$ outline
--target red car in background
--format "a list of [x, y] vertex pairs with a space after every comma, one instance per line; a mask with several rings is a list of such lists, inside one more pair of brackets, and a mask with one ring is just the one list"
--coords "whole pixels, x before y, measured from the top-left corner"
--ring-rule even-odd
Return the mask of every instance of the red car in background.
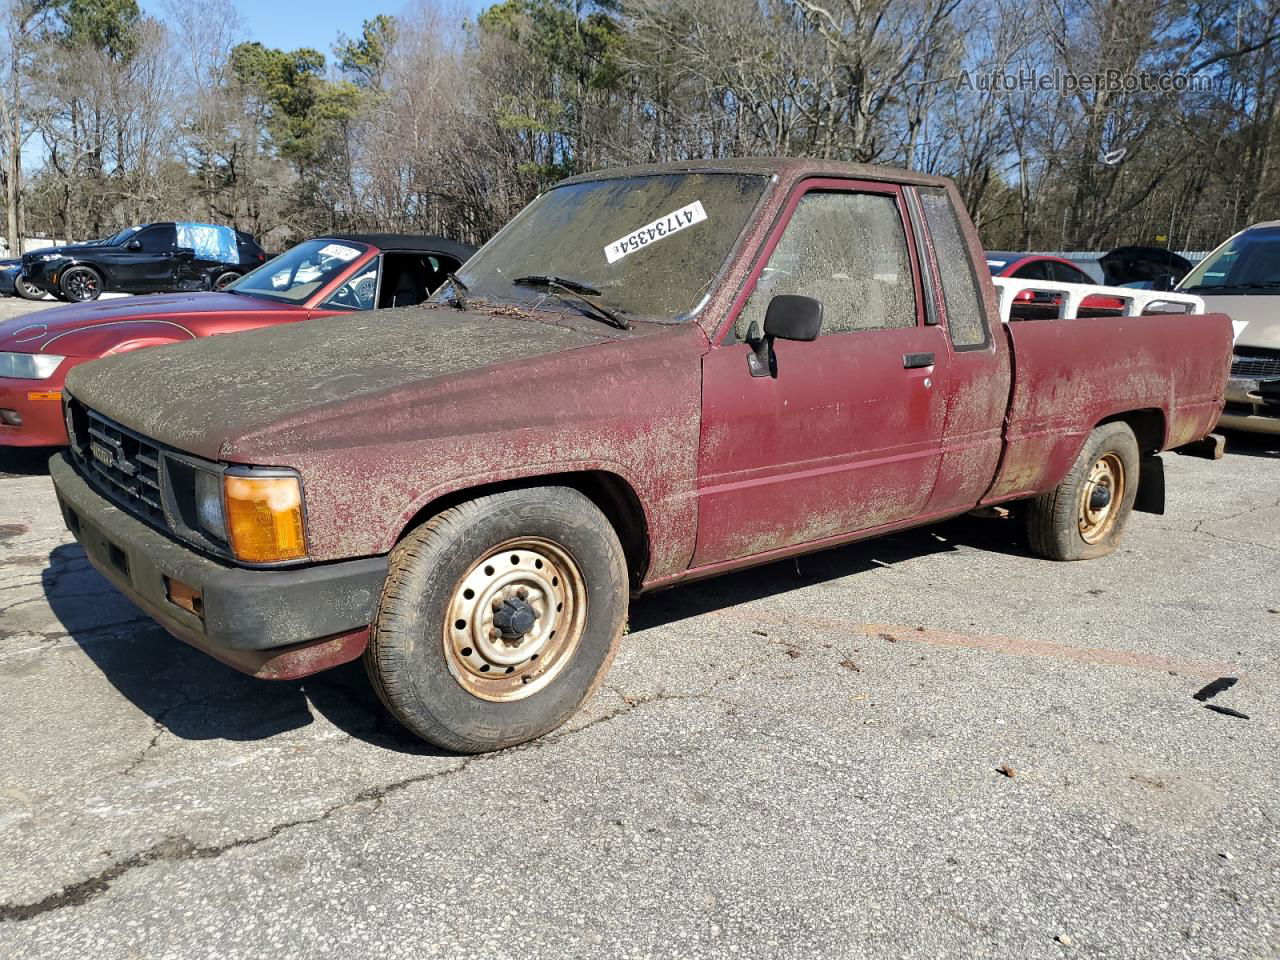
[[475, 248], [439, 236], [373, 235], [336, 235], [305, 241], [247, 274], [222, 291], [157, 295], [54, 307], [0, 323], [0, 446], [59, 446], [68, 443], [60, 402], [64, 380], [69, 369], [90, 360], [142, 348], [348, 312], [414, 305], [423, 301], [469, 258]]
[[[1070, 261], [1056, 256], [995, 251], [986, 251], [986, 262], [992, 276], [1077, 284], [1095, 285], [1099, 282]], [[1047, 293], [1037, 293], [1029, 290], [1020, 292], [1014, 303], [1012, 316], [1033, 319], [1057, 316], [1061, 298]], [[1079, 316], [1104, 316], [1122, 314], [1125, 302], [1118, 298], [1100, 295], [1084, 298], [1079, 311]]]

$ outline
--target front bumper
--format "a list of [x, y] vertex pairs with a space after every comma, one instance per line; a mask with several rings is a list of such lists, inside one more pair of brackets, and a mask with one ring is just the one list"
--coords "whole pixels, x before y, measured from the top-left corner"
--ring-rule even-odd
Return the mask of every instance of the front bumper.
[[[273, 680], [300, 677], [356, 658], [363, 650], [388, 568], [386, 556], [282, 570], [250, 570], [215, 561], [168, 537], [112, 504], [77, 471], [66, 453], [52, 457], [50, 471], [65, 521], [95, 568], [136, 605], [180, 639], [245, 672]], [[198, 613], [180, 606], [171, 599], [171, 583], [196, 591], [201, 600]]]
[[1226, 405], [1219, 421], [1221, 427], [1272, 434], [1280, 434], [1280, 403], [1272, 380], [1264, 395], [1264, 382], [1256, 379], [1230, 378], [1225, 389]]
[[[67, 446], [68, 439], [62, 412], [61, 397], [67, 369], [79, 362], [68, 359], [63, 362], [52, 378], [43, 380], [0, 378], [0, 411], [8, 411], [12, 414], [0, 415], [0, 447], [11, 446], [37, 447], [42, 446]], [[20, 426], [5, 423], [5, 417], [15, 413], [21, 420]]]
[[[29, 283], [48, 293], [55, 293], [57, 282], [57, 264], [38, 260], [24, 261], [21, 273]], [[51, 272], [50, 267], [55, 268]]]

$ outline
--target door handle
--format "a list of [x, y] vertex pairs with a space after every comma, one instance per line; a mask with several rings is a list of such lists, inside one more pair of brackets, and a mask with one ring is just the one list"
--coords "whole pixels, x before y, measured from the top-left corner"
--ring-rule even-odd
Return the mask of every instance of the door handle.
[[904, 369], [909, 369], [927, 367], [934, 365], [935, 359], [935, 354], [931, 352], [917, 353], [904, 354], [902, 359]]

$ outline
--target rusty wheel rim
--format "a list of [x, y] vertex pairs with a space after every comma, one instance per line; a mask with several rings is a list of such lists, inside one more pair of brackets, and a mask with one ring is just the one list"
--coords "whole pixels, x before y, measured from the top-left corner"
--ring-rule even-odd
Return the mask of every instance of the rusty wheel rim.
[[470, 694], [484, 700], [496, 702], [519, 700], [547, 687], [571, 659], [580, 642], [586, 618], [586, 583], [575, 559], [559, 545], [541, 538], [525, 537], [504, 542], [471, 566], [454, 587], [443, 628], [444, 655], [452, 677]]
[[1114, 530], [1125, 494], [1126, 476], [1123, 461], [1116, 452], [1108, 452], [1098, 459], [1091, 468], [1081, 495], [1078, 526], [1081, 538], [1087, 543], [1097, 543], [1105, 539]]

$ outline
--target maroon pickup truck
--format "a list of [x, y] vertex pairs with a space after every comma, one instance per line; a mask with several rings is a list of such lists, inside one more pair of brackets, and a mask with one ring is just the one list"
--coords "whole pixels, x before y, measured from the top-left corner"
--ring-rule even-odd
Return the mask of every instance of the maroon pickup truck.
[[630, 595], [1015, 501], [1035, 552], [1058, 561], [1097, 557], [1114, 550], [1133, 509], [1163, 510], [1162, 450], [1202, 447], [1222, 408], [1233, 332], [1224, 314], [1000, 321], [982, 249], [952, 185], [937, 177], [825, 161], [754, 160], [623, 169], [569, 179], [532, 202], [424, 306], [278, 326], [117, 356], [73, 369], [65, 409], [71, 447], [50, 465], [66, 521], [100, 572], [175, 635], [238, 668], [265, 678], [294, 678], [361, 657], [385, 706], [415, 734], [458, 752], [502, 748], [545, 734], [571, 717], [605, 675], [624, 629]]

